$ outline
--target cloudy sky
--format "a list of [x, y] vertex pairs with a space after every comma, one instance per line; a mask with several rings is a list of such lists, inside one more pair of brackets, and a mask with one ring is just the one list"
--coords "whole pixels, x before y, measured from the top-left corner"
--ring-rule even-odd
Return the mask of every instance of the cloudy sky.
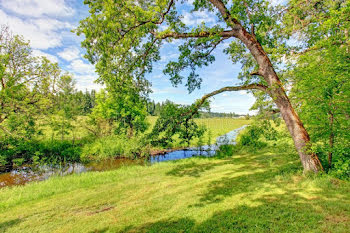
[[[1, 24], [7, 24], [11, 30], [16, 34], [23, 35], [25, 39], [30, 41], [34, 55], [45, 56], [54, 62], [58, 62], [62, 69], [70, 72], [74, 75], [77, 82], [77, 88], [81, 90], [99, 89], [100, 85], [93, 83], [97, 76], [94, 71], [94, 67], [83, 57], [85, 51], [79, 46], [82, 39], [70, 31], [77, 27], [80, 20], [88, 16], [88, 8], [83, 4], [83, 0], [0, 0], [0, 20]], [[176, 60], [178, 54], [177, 47], [180, 43], [176, 41], [175, 42], [166, 44], [161, 50], [162, 60], [155, 65], [153, 73], [146, 76], [152, 83], [153, 92], [150, 97], [157, 102], [164, 101], [168, 99], [181, 104], [190, 104], [205, 94], [225, 86], [238, 84], [237, 76], [240, 70], [240, 65], [235, 65], [230, 62], [228, 58], [222, 51], [228, 43], [219, 46], [215, 52], [216, 57], [216, 61], [208, 67], [202, 68], [199, 73], [203, 81], [201, 89], [189, 94], [183, 86], [179, 86], [178, 88], [172, 87], [168, 77], [164, 76], [162, 72], [167, 62], [171, 60]], [[212, 98], [211, 107], [211, 111], [222, 112], [233, 112], [243, 114], [248, 113], [251, 106], [254, 102], [253, 96], [243, 91], [237, 92], [227, 92]], [[198, 12], [194, 14], [184, 13], [182, 21], [190, 25], [197, 25], [204, 21], [208, 23], [214, 23], [216, 20], [215, 15], [202, 12]]]

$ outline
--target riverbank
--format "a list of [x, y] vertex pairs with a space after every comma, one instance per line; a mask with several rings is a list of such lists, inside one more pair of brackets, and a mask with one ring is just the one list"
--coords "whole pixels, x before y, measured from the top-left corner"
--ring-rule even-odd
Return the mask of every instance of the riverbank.
[[291, 148], [284, 145], [279, 147], [270, 147], [258, 152], [251, 153], [242, 151], [224, 158], [193, 158], [156, 164], [152, 166], [140, 166], [124, 167], [118, 170], [103, 172], [93, 172], [63, 177], [55, 177], [43, 182], [29, 184], [25, 186], [0, 189], [0, 231], [13, 232], [214, 232], [347, 232], [350, 226], [350, 196], [350, 184], [327, 176], [303, 177], [298, 156]]
[[30, 182], [45, 180], [53, 176], [62, 176], [92, 171], [105, 171], [117, 169], [123, 166], [144, 165], [148, 165], [165, 161], [182, 159], [197, 156], [214, 156], [217, 149], [218, 150], [220, 145], [235, 144], [236, 138], [241, 130], [247, 126], [243, 126], [233, 130], [221, 136], [217, 137], [216, 144], [197, 147], [187, 148], [179, 148], [155, 150], [151, 151], [149, 156], [142, 158], [133, 158], [135, 159], [121, 157], [113, 158], [108, 158], [103, 160], [86, 163], [66, 163], [58, 165], [40, 165], [34, 166], [28, 165], [16, 168], [9, 172], [0, 174], [0, 188], [17, 185], [23, 185]]

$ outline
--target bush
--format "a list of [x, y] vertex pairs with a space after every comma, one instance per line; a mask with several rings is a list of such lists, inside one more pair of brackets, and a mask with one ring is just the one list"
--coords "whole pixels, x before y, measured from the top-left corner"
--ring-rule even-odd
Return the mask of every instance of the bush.
[[319, 155], [320, 159], [323, 163], [322, 164], [329, 174], [337, 178], [345, 180], [350, 180], [350, 147], [346, 146], [346, 143], [343, 144], [345, 145], [341, 144], [335, 145], [333, 149], [332, 150], [332, 164], [331, 168], [328, 168], [328, 151], [331, 150], [322, 144], [318, 145], [314, 149], [315, 152]]
[[267, 141], [277, 141], [280, 137], [281, 136], [279, 132], [272, 126], [271, 121], [267, 120], [263, 120], [261, 121], [257, 121], [255, 122], [251, 125], [245, 128], [238, 136], [236, 142], [237, 140], [237, 145], [251, 149], [256, 150], [256, 149], [260, 149], [267, 146], [268, 145]]
[[215, 156], [218, 157], [224, 157], [231, 156], [238, 151], [239, 151], [240, 147], [236, 145], [226, 144], [225, 145], [221, 145], [219, 148], [216, 152]]
[[252, 125], [245, 128], [239, 135], [237, 138], [237, 145], [245, 147], [248, 147], [252, 149], [260, 149], [268, 145], [260, 140], [261, 136], [263, 133], [264, 132], [262, 128], [256, 125]]
[[149, 148], [146, 144], [143, 138], [136, 137], [130, 138], [124, 136], [116, 135], [100, 138], [91, 143], [87, 144], [83, 148], [81, 158], [83, 161], [100, 160], [111, 158], [120, 157], [134, 158], [139, 157], [144, 157], [149, 155]]

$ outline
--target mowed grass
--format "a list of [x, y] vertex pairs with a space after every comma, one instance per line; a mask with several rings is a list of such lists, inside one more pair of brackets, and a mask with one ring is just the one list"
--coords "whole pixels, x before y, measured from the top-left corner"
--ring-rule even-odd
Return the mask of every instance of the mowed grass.
[[269, 148], [255, 153], [243, 152], [224, 158], [194, 158], [162, 163], [151, 166], [141, 166], [125, 167], [118, 170], [103, 172], [92, 172], [64, 177], [56, 177], [43, 182], [30, 184], [22, 187], [0, 189], [0, 231], [7, 232], [156, 232], [342, 232], [350, 232], [350, 183], [325, 176], [306, 177], [302, 175], [301, 168], [296, 154], [283, 145], [279, 148]]

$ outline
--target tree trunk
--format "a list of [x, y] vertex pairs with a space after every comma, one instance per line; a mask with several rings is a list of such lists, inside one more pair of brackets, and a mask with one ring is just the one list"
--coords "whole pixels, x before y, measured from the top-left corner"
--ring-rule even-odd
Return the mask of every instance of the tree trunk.
[[310, 138], [299, 117], [292, 106], [280, 80], [274, 69], [270, 60], [262, 47], [255, 37], [250, 34], [241, 26], [241, 27], [237, 34], [237, 38], [241, 40], [247, 47], [259, 65], [259, 70], [255, 73], [263, 77], [268, 84], [267, 92], [274, 101], [279, 109], [294, 142], [295, 147], [298, 153], [305, 171], [310, 171], [317, 172], [323, 170], [322, 166], [316, 154], [312, 153], [308, 149], [310, 145]]
[[[317, 172], [323, 170], [322, 166], [316, 154], [315, 154], [307, 150], [310, 145], [310, 138], [300, 119], [294, 110], [279, 78], [275, 71], [269, 58], [260, 43], [258, 42], [253, 33], [251, 34], [241, 25], [237, 19], [233, 18], [222, 0], [209, 0], [218, 10], [227, 24], [231, 29], [232, 36], [238, 38], [247, 47], [259, 66], [259, 70], [253, 73], [255, 75], [259, 75], [264, 78], [268, 85], [267, 92], [274, 101], [280, 110], [282, 116], [293, 139], [295, 147], [298, 152], [305, 171], [312, 171]], [[252, 25], [252, 30], [254, 29]]]

